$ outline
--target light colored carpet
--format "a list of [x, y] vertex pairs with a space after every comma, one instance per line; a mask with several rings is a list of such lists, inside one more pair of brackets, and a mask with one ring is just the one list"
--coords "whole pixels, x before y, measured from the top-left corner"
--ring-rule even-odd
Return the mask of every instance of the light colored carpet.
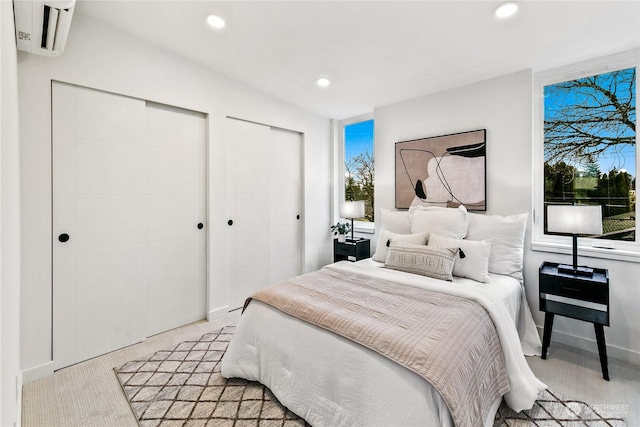
[[[152, 337], [143, 342], [58, 371], [52, 376], [24, 386], [23, 391], [22, 426], [27, 427], [79, 426], [84, 427], [134, 427], [138, 424], [113, 370], [129, 361], [145, 357], [160, 350], [171, 348], [183, 341], [199, 337], [227, 325], [235, 324], [239, 316], [239, 310], [224, 318], [211, 322], [202, 321]], [[640, 367], [609, 358], [611, 381], [602, 381], [597, 354], [591, 353], [553, 343], [547, 360], [542, 360], [538, 357], [530, 357], [528, 361], [536, 375], [554, 391], [588, 403], [602, 413], [607, 412], [613, 416], [627, 418], [629, 427], [640, 426]]]

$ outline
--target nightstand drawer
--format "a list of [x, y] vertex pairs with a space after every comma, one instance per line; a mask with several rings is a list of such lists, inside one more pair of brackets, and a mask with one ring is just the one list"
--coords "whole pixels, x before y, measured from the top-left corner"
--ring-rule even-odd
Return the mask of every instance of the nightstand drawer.
[[546, 276], [540, 283], [540, 293], [550, 294], [570, 298], [602, 304], [608, 304], [608, 289], [606, 284], [598, 283], [588, 283], [583, 281], [557, 276]]
[[356, 250], [356, 244], [343, 243], [342, 244], [338, 244], [334, 245], [334, 250], [336, 255], [343, 255], [348, 256], [350, 255], [355, 256]]

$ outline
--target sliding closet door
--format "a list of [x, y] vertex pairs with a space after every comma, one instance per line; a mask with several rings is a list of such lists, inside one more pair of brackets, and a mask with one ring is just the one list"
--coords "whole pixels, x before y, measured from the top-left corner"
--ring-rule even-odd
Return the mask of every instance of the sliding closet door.
[[302, 222], [302, 169], [301, 134], [274, 129], [268, 126], [228, 118], [227, 179], [229, 226], [228, 240], [229, 244], [228, 261], [229, 280], [228, 285], [229, 309], [242, 307], [244, 300], [256, 291], [278, 281], [301, 274]]
[[202, 114], [163, 105], [147, 103], [146, 113], [147, 123], [146, 131], [148, 176], [147, 185], [147, 243], [146, 247], [147, 319], [147, 335], [153, 335], [206, 317], [206, 232], [204, 227], [206, 214], [205, 193], [205, 119]]
[[52, 90], [53, 184], [53, 287], [54, 362], [57, 369], [138, 342], [150, 335], [205, 317], [204, 254], [206, 250], [204, 232], [196, 227], [205, 220], [204, 163], [204, 118], [193, 113], [157, 106], [148, 106], [145, 101], [54, 82]]
[[272, 128], [270, 132], [270, 139], [269, 162], [270, 167], [269, 184], [269, 193], [270, 212], [269, 217], [270, 269], [269, 284], [275, 283], [300, 274], [301, 268], [302, 241], [301, 237], [302, 209], [301, 197], [302, 191], [302, 143], [300, 134], [293, 132]]

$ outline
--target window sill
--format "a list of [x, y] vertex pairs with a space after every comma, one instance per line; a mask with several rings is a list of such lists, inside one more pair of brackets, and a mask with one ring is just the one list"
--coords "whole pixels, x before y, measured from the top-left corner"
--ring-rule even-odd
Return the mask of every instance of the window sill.
[[[578, 257], [589, 257], [606, 259], [629, 262], [640, 263], [640, 252], [636, 250], [630, 249], [610, 248], [578, 245]], [[553, 253], [572, 254], [572, 245], [560, 243], [539, 241], [537, 242], [532, 242], [531, 247], [533, 251], [551, 252]]]
[[375, 224], [373, 223], [361, 223], [357, 224], [354, 224], [354, 232], [358, 233], [369, 234], [375, 234]]

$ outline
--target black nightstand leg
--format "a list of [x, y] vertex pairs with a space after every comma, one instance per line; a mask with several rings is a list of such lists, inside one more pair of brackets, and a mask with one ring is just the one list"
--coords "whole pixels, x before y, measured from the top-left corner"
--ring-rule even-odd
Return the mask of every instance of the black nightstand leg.
[[594, 324], [594, 326], [597, 342], [598, 349], [603, 377], [603, 379], [609, 381], [608, 364], [606, 349], [606, 345], [604, 332], [602, 324]]
[[547, 350], [550, 344], [551, 335], [553, 324], [554, 317], [554, 313], [546, 312], [545, 315], [545, 319], [543, 336], [542, 353], [541, 359], [546, 359]]

